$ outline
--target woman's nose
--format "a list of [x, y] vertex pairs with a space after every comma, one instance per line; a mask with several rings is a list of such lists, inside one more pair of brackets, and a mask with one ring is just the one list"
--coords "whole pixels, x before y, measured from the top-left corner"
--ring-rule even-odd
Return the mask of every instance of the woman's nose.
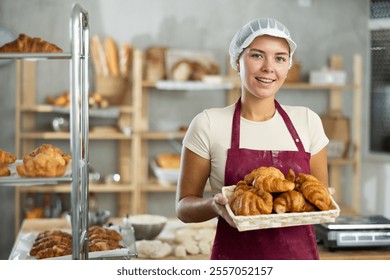
[[273, 62], [269, 59], [264, 59], [262, 64], [261, 66], [261, 70], [267, 72], [273, 72]]

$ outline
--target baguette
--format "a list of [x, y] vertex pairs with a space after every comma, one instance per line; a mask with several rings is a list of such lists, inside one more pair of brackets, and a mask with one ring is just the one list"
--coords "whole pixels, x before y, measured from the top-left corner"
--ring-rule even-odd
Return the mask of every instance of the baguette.
[[131, 69], [131, 65], [133, 58], [133, 47], [130, 45], [126, 44], [122, 44], [120, 48], [120, 72], [122, 77], [127, 78], [129, 75]]
[[99, 77], [101, 75], [104, 76], [108, 76], [109, 72], [106, 58], [103, 46], [100, 39], [97, 35], [96, 35], [92, 37], [91, 52], [93, 61], [95, 68], [96, 73]]
[[104, 47], [105, 52], [107, 61], [107, 63], [110, 75], [111, 75], [115, 77], [119, 76], [120, 72], [119, 63], [119, 56], [117, 46], [115, 42], [111, 37], [107, 37], [105, 40]]

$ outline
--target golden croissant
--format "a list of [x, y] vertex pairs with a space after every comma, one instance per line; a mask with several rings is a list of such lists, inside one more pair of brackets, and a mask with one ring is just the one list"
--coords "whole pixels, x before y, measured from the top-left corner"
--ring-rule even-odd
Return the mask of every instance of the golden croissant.
[[314, 211], [316, 210], [314, 206], [304, 198], [303, 194], [299, 192], [294, 190], [289, 190], [291, 191], [284, 192], [278, 195], [274, 200], [273, 208], [276, 213], [299, 212], [309, 212]]
[[13, 163], [16, 161], [16, 157], [11, 153], [4, 150], [0, 149], [0, 177], [3, 176], [9, 176], [11, 175], [11, 171], [9, 170], [8, 165]]
[[33, 151], [27, 156], [23, 158], [23, 165], [17, 165], [16, 169], [19, 175], [23, 177], [59, 177], [64, 175], [71, 158], [70, 154], [64, 153], [60, 149], [53, 146], [49, 144], [44, 144]]
[[15, 162], [16, 160], [16, 156], [11, 153], [4, 150], [0, 149], [0, 164], [11, 164]]
[[244, 177], [244, 181], [249, 185], [252, 185], [256, 177], [263, 176], [272, 176], [272, 177], [284, 179], [285, 178], [282, 172], [278, 169], [274, 167], [260, 167], [258, 168], [253, 170], [248, 174]]
[[23, 34], [19, 34], [18, 38], [11, 42], [7, 43], [0, 47], [0, 52], [11, 53], [61, 53], [62, 49], [57, 46], [56, 45], [43, 40], [40, 38], [32, 38], [27, 35]]
[[313, 176], [308, 174], [299, 173], [296, 179], [297, 186], [297, 190], [299, 190], [308, 201], [313, 204], [322, 211], [326, 211], [330, 209], [332, 205], [332, 200], [331, 202], [330, 194], [326, 186]]
[[272, 195], [269, 193], [252, 187], [247, 185], [240, 185], [235, 188], [230, 204], [232, 210], [235, 215], [245, 215], [243, 216], [251, 215], [268, 214], [272, 213], [273, 199]]

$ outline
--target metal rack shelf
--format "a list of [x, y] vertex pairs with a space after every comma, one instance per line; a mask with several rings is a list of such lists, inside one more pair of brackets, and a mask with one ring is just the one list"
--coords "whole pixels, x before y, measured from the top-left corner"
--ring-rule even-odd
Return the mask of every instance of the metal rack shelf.
[[70, 126], [70, 147], [72, 159], [70, 176], [55, 178], [22, 178], [18, 176], [12, 176], [8, 178], [1, 178], [0, 182], [0, 186], [15, 186], [19, 187], [28, 186], [64, 183], [71, 183], [72, 231], [72, 259], [88, 259], [88, 245], [87, 241], [88, 223], [88, 193], [89, 177], [88, 168], [89, 164], [88, 149], [88, 89], [89, 32], [88, 15], [86, 10], [80, 5], [76, 3], [72, 5], [71, 18], [70, 34], [71, 42], [71, 53], [5, 53], [0, 54], [0, 59], [33, 60], [60, 59], [66, 59], [70, 60], [70, 93], [71, 97], [70, 116], [71, 121]]

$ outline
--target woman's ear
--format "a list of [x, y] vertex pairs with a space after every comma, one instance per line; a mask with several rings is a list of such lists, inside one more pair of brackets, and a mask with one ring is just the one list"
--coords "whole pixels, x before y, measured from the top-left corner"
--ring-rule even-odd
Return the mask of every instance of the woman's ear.
[[238, 60], [237, 60], [236, 64], [237, 72], [240, 72], [240, 64]]

